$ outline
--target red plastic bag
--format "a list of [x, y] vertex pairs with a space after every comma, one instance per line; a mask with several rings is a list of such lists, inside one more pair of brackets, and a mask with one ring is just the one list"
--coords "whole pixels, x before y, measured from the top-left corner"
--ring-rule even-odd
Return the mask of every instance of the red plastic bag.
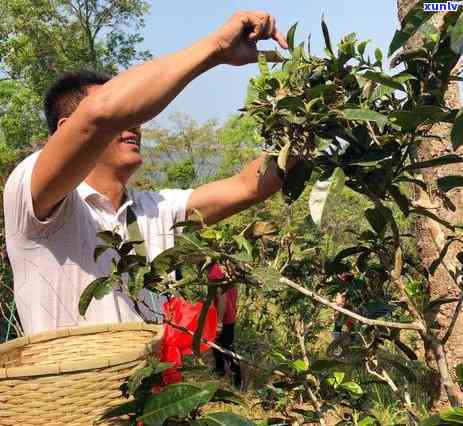
[[[193, 336], [183, 331], [173, 327], [170, 324], [164, 323], [164, 334], [161, 346], [161, 350], [160, 361], [172, 363], [176, 368], [166, 370], [163, 374], [163, 379], [166, 384], [178, 383], [183, 379], [178, 369], [182, 364], [182, 357], [193, 353], [192, 347], [193, 341]], [[174, 297], [164, 304], [164, 314], [167, 320], [176, 325], [186, 328], [192, 332], [196, 331], [198, 319], [204, 302], [192, 304], [181, 298]], [[215, 307], [211, 306], [207, 315], [202, 336], [205, 340], [214, 341], [216, 337], [217, 327], [217, 312]], [[209, 346], [205, 344], [201, 344], [200, 348], [201, 352], [208, 350]]]

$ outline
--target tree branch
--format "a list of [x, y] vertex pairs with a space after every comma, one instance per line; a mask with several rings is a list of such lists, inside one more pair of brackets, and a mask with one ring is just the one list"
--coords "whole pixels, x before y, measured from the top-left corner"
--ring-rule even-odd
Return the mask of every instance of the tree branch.
[[280, 278], [280, 283], [286, 285], [319, 302], [320, 303], [356, 320], [365, 324], [389, 328], [403, 329], [414, 330], [424, 332], [425, 330], [423, 325], [417, 322], [409, 323], [399, 323], [370, 319], [339, 306], [323, 297], [307, 289], [284, 277]]

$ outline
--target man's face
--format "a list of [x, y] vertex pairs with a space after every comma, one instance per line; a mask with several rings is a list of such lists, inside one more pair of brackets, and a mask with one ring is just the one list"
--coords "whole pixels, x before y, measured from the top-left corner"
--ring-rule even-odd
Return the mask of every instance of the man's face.
[[[100, 165], [106, 168], [110, 168], [116, 171], [121, 171], [126, 175], [130, 175], [134, 173], [139, 166], [143, 163], [143, 159], [141, 155], [141, 127], [135, 127], [123, 131], [113, 139], [97, 160], [96, 167]], [[94, 85], [96, 86], [90, 86], [86, 89], [89, 95], [101, 86]], [[60, 123], [61, 125], [67, 118], [63, 118]]]
[[141, 130], [139, 126], [135, 128], [127, 129], [122, 132], [115, 138], [111, 142], [100, 156], [96, 164], [100, 164], [104, 166], [126, 171], [131, 175], [144, 162], [140, 152], [141, 146]]

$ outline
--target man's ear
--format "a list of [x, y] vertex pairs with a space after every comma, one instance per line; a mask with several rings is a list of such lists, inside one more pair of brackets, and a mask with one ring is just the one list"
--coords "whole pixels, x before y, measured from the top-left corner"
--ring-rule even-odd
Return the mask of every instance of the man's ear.
[[59, 119], [57, 124], [57, 128], [58, 128], [63, 124], [64, 124], [65, 121], [67, 121], [67, 117], [63, 117]]

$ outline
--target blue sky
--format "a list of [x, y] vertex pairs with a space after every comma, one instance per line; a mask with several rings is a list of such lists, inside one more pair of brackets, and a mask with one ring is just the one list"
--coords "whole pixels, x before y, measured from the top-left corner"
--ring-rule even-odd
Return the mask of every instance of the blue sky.
[[[299, 21], [296, 41], [306, 40], [307, 34], [312, 33], [312, 51], [319, 54], [322, 52], [322, 37], [320, 27], [320, 19], [323, 14], [331, 32], [333, 42], [338, 41], [341, 36], [351, 32], [356, 32], [361, 40], [372, 39], [371, 50], [379, 46], [385, 53], [398, 23], [395, 0], [230, 0], [162, 1], [148, 0], [151, 4], [151, 11], [146, 20], [146, 27], [144, 33], [145, 40], [142, 47], [148, 49], [156, 56], [170, 53], [185, 47], [213, 31], [221, 25], [237, 10], [265, 10], [275, 15], [280, 30], [285, 34], [292, 24]], [[208, 72], [191, 83], [155, 120], [165, 125], [169, 114], [175, 111], [185, 113], [200, 122], [214, 118], [223, 121], [231, 114], [236, 112], [243, 104], [247, 83], [251, 77], [257, 73], [257, 65], [248, 65], [243, 67], [220, 66]], [[259, 45], [263, 48], [272, 48], [273, 44], [269, 42], [264, 42]]]

